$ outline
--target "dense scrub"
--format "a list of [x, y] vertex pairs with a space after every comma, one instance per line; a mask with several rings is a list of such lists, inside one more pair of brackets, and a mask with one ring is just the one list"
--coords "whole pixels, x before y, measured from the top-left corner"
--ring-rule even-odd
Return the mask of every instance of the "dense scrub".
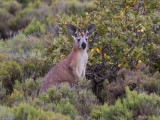
[[16, 34], [21, 29], [23, 30], [25, 34], [43, 34], [47, 32], [55, 32], [54, 27], [58, 23], [55, 23], [56, 14], [59, 12], [63, 14], [72, 15], [80, 15], [84, 16], [86, 11], [90, 12], [90, 11], [94, 10], [96, 6], [95, 7], [94, 1], [89, 0], [85, 1], [77, 0], [45, 0], [47, 1], [41, 0], [35, 0], [31, 1], [27, 0], [0, 0], [0, 17], [1, 15], [0, 22], [0, 37], [5, 38], [11, 37], [12, 36]]
[[[143, 1], [139, 0], [119, 0], [118, 2], [114, 0], [100, 0], [96, 1], [88, 0], [31, 0], [0, 0], [0, 88], [0, 120], [30, 120], [34, 119], [38, 120], [51, 119], [55, 120], [59, 119], [64, 120], [109, 120], [126, 119], [130, 120], [134, 119], [141, 120], [160, 120], [160, 30], [160, 4], [158, 0], [154, 0], [150, 1], [146, 0]], [[88, 24], [96, 24], [95, 34], [91, 35], [89, 46], [89, 60], [87, 65], [86, 80], [81, 79], [75, 86], [70, 87], [67, 83], [57, 88], [53, 86], [45, 93], [39, 94], [40, 86], [43, 78], [49, 70], [61, 60], [65, 58], [72, 49], [73, 39], [68, 35], [67, 28], [67, 24], [72, 24], [78, 27], [85, 29]]]

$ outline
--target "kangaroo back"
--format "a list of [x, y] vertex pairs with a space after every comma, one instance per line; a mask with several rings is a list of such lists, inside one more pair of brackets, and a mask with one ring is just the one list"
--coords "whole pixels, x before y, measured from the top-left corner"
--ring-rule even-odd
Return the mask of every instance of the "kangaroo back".
[[58, 86], [62, 83], [69, 82], [70, 84], [74, 84], [75, 82], [75, 78], [72, 73], [72, 72], [69, 67], [70, 62], [74, 53], [73, 50], [65, 59], [60, 62], [50, 70], [44, 78], [42, 82], [41, 89], [40, 88], [40, 93], [45, 91], [49, 88], [53, 86], [53, 85]]

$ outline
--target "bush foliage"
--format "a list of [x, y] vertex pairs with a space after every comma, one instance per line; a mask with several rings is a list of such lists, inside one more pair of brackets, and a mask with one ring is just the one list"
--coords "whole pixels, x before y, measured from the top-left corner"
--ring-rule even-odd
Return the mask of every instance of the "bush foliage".
[[[160, 2], [157, 0], [120, 0], [118, 1], [112, 0], [33, 0], [0, 0], [0, 88], [0, 120], [28, 120], [32, 119], [41, 120], [55, 120], [59, 119], [64, 120], [103, 120], [126, 119], [130, 120], [134, 119], [141, 120], [160, 120], [160, 114], [160, 40]], [[71, 87], [67, 84], [57, 87], [49, 88], [47, 92], [39, 94], [40, 86], [43, 78], [52, 67], [67, 56], [72, 49], [73, 39], [68, 35], [67, 24], [72, 24], [79, 28], [85, 29], [90, 24], [95, 24], [96, 28], [95, 33], [91, 35], [89, 43], [89, 48], [88, 52], [89, 56], [86, 73], [86, 79], [79, 80], [77, 84]]]
[[100, 107], [100, 110], [93, 110], [91, 114], [93, 118], [98, 119], [104, 120], [109, 119], [113, 120], [120, 119], [127, 119], [131, 120], [136, 119], [151, 119], [154, 115], [154, 117], [157, 116], [158, 118], [159, 114], [159, 109], [160, 98], [154, 94], [148, 96], [144, 93], [138, 94], [135, 91], [131, 92], [127, 86], [126, 91], [126, 98], [121, 99], [123, 100], [118, 99], [113, 106], [109, 106], [107, 103]]

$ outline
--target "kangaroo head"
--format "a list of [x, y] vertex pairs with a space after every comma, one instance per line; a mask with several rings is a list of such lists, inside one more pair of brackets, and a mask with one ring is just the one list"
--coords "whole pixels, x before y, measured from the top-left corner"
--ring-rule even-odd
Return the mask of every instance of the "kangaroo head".
[[73, 36], [75, 41], [75, 44], [76, 48], [84, 50], [88, 47], [88, 39], [89, 35], [90, 35], [94, 32], [95, 26], [96, 25], [92, 24], [88, 26], [86, 30], [82, 31], [78, 31], [78, 30], [75, 26], [71, 25], [68, 25], [69, 34]]

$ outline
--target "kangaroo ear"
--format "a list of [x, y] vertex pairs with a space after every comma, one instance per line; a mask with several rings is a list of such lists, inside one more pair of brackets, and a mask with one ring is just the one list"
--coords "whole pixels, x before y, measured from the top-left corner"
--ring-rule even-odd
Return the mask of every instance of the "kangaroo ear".
[[92, 34], [93, 33], [95, 28], [95, 24], [90, 24], [88, 27], [86, 32], [88, 36]]
[[75, 37], [77, 37], [77, 32], [76, 34], [77, 30], [76, 27], [70, 24], [71, 25], [66, 26], [68, 27], [69, 34]]

